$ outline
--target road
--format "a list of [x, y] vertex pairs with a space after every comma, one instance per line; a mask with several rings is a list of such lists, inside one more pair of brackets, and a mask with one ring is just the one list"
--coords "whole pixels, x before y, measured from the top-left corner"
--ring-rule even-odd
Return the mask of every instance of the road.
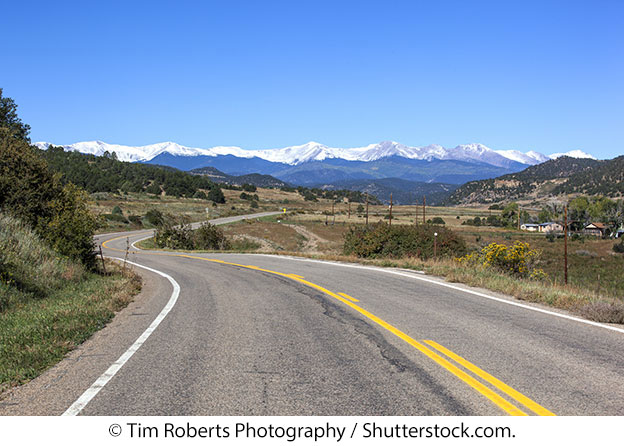
[[[119, 415], [624, 415], [624, 330], [620, 327], [586, 323], [538, 306], [523, 304], [507, 297], [407, 271], [269, 255], [139, 251], [131, 248], [128, 259], [145, 280], [143, 293], [108, 326], [54, 368], [0, 403], [0, 413], [28, 414]], [[126, 246], [150, 235], [142, 231], [101, 236], [105, 255], [124, 258]]]

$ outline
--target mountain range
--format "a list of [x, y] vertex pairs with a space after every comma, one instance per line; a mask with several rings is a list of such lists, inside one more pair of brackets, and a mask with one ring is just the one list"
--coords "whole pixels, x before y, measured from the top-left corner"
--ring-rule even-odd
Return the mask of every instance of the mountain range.
[[[340, 188], [345, 186], [375, 188], [386, 191], [380, 198], [386, 201], [391, 190], [387, 187], [392, 183], [392, 190], [406, 192], [415, 198], [424, 190], [418, 183], [440, 183], [433, 190], [449, 193], [456, 186], [472, 181], [492, 178], [521, 171], [527, 168], [564, 155], [580, 158], [594, 159], [591, 155], [577, 150], [563, 154], [545, 155], [534, 151], [524, 152], [513, 150], [494, 150], [482, 144], [466, 144], [448, 148], [435, 144], [419, 147], [411, 147], [397, 142], [387, 141], [362, 147], [348, 148], [336, 148], [313, 142], [297, 146], [262, 150], [245, 150], [239, 147], [221, 146], [206, 149], [186, 147], [170, 142], [137, 147], [109, 144], [99, 141], [91, 141], [62, 146], [66, 151], [74, 151], [96, 155], [112, 154], [121, 161], [157, 164], [187, 171], [204, 167], [212, 167], [228, 175], [237, 176], [253, 174], [270, 175], [289, 184], [328, 189]], [[34, 145], [44, 150], [51, 144], [40, 141]], [[402, 195], [403, 201], [409, 195]]]
[[[522, 152], [515, 150], [494, 150], [482, 144], [476, 143], [459, 145], [453, 148], [448, 148], [435, 144], [418, 147], [410, 147], [397, 142], [387, 141], [362, 147], [348, 148], [334, 148], [315, 142], [281, 148], [260, 150], [247, 150], [233, 146], [218, 146], [206, 149], [186, 147], [173, 142], [167, 142], [141, 146], [129, 146], [107, 143], [100, 141], [87, 141], [62, 146], [66, 150], [102, 156], [105, 152], [114, 153], [120, 161], [157, 163], [156, 159], [165, 155], [176, 157], [189, 157], [199, 161], [203, 157], [231, 156], [245, 159], [258, 158], [273, 163], [295, 165], [313, 161], [321, 161], [332, 159], [369, 162], [393, 156], [409, 159], [432, 161], [433, 160], [453, 160], [485, 163], [499, 167], [509, 167], [515, 163], [533, 165], [565, 155], [578, 158], [594, 158], [578, 149], [565, 153], [556, 153], [548, 156], [534, 151]], [[36, 146], [41, 149], [47, 148], [49, 144], [58, 145], [48, 142], [36, 142]]]

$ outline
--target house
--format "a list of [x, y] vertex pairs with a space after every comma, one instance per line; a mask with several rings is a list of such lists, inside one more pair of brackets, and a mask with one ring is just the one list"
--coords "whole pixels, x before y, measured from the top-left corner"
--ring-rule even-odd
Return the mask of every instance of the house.
[[620, 228], [614, 233], [614, 237], [617, 238], [624, 237], [624, 228]]
[[521, 230], [523, 230], [531, 232], [535, 232], [539, 231], [539, 225], [537, 224], [526, 223], [521, 225]]
[[544, 222], [546, 223], [541, 223], [537, 226], [539, 226], [539, 232], [543, 232], [547, 233], [554, 232], [559, 232], [563, 231], [563, 227], [561, 224], [554, 222]]
[[607, 228], [603, 223], [591, 223], [586, 226], [585, 227], [583, 232], [588, 235], [591, 235], [603, 237], [605, 235]]
[[562, 232], [564, 227], [560, 224], [555, 222], [546, 222], [544, 223], [534, 224], [530, 223], [526, 223], [521, 225], [519, 229], [531, 232], [543, 232], [547, 233], [554, 232]]

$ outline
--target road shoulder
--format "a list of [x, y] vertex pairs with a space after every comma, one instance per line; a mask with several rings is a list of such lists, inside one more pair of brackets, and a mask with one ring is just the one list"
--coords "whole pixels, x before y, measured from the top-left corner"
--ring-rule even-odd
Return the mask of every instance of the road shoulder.
[[66, 355], [63, 360], [33, 380], [23, 385], [8, 390], [0, 396], [0, 415], [61, 415], [143, 332], [158, 314], [169, 299], [172, 288], [166, 279], [148, 271], [136, 267], [135, 272], [142, 278], [143, 286], [141, 291], [130, 304], [116, 314], [112, 321], [77, 348]]

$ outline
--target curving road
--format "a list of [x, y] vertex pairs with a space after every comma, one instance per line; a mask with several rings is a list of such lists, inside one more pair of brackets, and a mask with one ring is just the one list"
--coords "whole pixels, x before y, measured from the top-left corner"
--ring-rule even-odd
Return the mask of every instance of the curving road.
[[[153, 252], [131, 250], [128, 259], [145, 280], [143, 293], [109, 325], [53, 369], [0, 403], [0, 414], [139, 415], [597, 415], [624, 415], [624, 330], [620, 327], [589, 323], [540, 307], [526, 305], [496, 294], [446, 282], [413, 272], [269, 255]], [[126, 246], [150, 235], [144, 231], [100, 236], [106, 256], [124, 257]]]

